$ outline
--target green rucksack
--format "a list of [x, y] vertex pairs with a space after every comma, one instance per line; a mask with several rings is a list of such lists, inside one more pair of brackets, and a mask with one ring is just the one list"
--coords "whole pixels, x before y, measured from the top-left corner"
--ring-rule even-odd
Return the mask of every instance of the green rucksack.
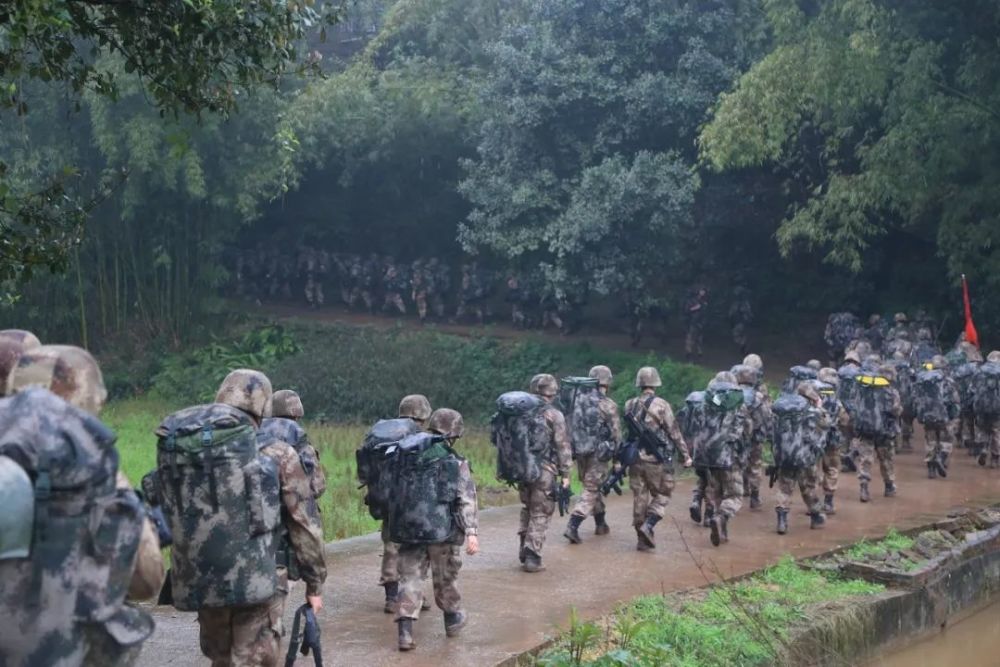
[[173, 605], [181, 611], [254, 604], [270, 599], [276, 591], [276, 531], [280, 524], [280, 488], [277, 465], [270, 457], [260, 454], [256, 427], [252, 417], [239, 409], [223, 404], [207, 404], [184, 409], [165, 418], [156, 431], [158, 437], [156, 478], [160, 503], [173, 535], [172, 566]]
[[544, 417], [544, 410], [549, 405], [537, 396], [525, 392], [516, 391], [503, 394], [497, 399], [497, 411], [491, 419], [491, 443], [497, 450], [497, 478], [510, 484], [535, 482], [541, 478], [543, 463], [550, 447], [548, 429]]
[[853, 379], [849, 380], [851, 387], [843, 393], [842, 403], [850, 417], [852, 429], [856, 435], [866, 438], [876, 438], [880, 439], [893, 438], [898, 432], [898, 420], [892, 413], [892, 392], [891, 383], [884, 377], [859, 372]]
[[993, 420], [1000, 416], [1000, 364], [993, 362], [987, 362], [980, 367], [973, 381], [973, 408], [977, 417]]
[[796, 394], [782, 394], [775, 402], [772, 408], [774, 416], [774, 427], [773, 448], [775, 463], [779, 468], [788, 471], [795, 471], [807, 469], [815, 465], [823, 453], [828, 435], [827, 430], [819, 428], [820, 411], [814, 408], [803, 396]]
[[0, 665], [58, 665], [85, 641], [80, 633], [84, 624], [100, 625], [122, 649], [143, 642], [153, 631], [153, 621], [147, 614], [124, 603], [136, 561], [145, 514], [136, 492], [116, 489], [119, 458], [113, 432], [93, 416], [73, 406], [45, 389], [30, 389], [0, 402], [0, 495], [6, 515], [0, 541]]
[[455, 505], [459, 495], [459, 468], [462, 460], [445, 442], [444, 437], [428, 433], [420, 433], [409, 436], [387, 451], [386, 473], [391, 480], [392, 491], [388, 505], [388, 518], [390, 541], [401, 544], [437, 544], [446, 542], [456, 537]]
[[608, 461], [613, 453], [615, 443], [610, 442], [611, 433], [601, 414], [600, 407], [603, 395], [598, 388], [598, 381], [592, 378], [568, 377], [560, 381], [562, 411], [566, 418], [568, 432], [574, 457], [588, 456], [597, 453], [599, 460]]
[[420, 432], [420, 428], [414, 420], [407, 418], [378, 420], [366, 435], [361, 446], [356, 451], [357, 477], [359, 481], [366, 490], [364, 501], [372, 517], [380, 521], [387, 517], [387, 506], [390, 494], [390, 484], [383, 474], [385, 463], [386, 448], [390, 445], [398, 442], [409, 436]]
[[737, 464], [745, 446], [749, 444], [743, 441], [746, 415], [743, 409], [744, 403], [743, 391], [738, 385], [725, 382], [712, 382], [704, 394], [704, 402], [695, 408], [700, 414], [694, 416], [703, 426], [703, 432], [694, 451], [694, 465], [699, 468], [730, 469]]

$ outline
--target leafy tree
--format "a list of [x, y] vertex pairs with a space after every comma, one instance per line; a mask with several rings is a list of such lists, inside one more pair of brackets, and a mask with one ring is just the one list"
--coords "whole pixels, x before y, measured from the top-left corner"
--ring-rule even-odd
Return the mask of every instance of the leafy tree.
[[654, 2], [631, 0], [595, 3], [578, 0], [544, 0], [532, 3], [522, 20], [507, 25], [500, 39], [488, 47], [490, 62], [480, 93], [485, 116], [478, 133], [477, 157], [464, 163], [467, 175], [459, 187], [475, 208], [458, 233], [467, 250], [488, 249], [524, 266], [541, 264], [549, 287], [560, 297], [588, 287], [603, 295], [628, 292], [634, 301], [669, 292], [673, 284], [682, 281], [698, 237], [696, 153], [693, 140], [708, 107], [750, 61], [759, 35], [756, 3]]

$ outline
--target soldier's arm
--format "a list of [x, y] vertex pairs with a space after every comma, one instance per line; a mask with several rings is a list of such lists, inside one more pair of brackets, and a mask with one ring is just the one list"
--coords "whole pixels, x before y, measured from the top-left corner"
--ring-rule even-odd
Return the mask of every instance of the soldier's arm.
[[892, 407], [891, 412], [893, 416], [897, 417], [901, 416], [903, 410], [900, 396], [899, 391], [894, 388], [891, 388], [892, 392]]
[[309, 443], [304, 448], [306, 455], [314, 462], [314, 469], [310, 476], [310, 482], [315, 498], [321, 497], [327, 488], [326, 471], [321, 462], [318, 451]]
[[[131, 600], [145, 600], [156, 596], [162, 587], [165, 577], [165, 568], [156, 530], [149, 518], [144, 516], [137, 556], [129, 586], [127, 597]], [[132, 490], [132, 486], [123, 473], [118, 472], [116, 483], [116, 488], [120, 490]]]
[[457, 504], [459, 523], [467, 536], [478, 536], [478, 513], [477, 490], [467, 461], [462, 461], [459, 468], [459, 492]]
[[572, 452], [564, 417], [557, 409], [552, 408], [548, 410], [552, 432], [553, 445], [555, 449], [556, 463], [559, 475], [564, 478], [568, 477], [572, 466]]
[[611, 441], [617, 445], [622, 439], [621, 425], [618, 408], [617, 404], [611, 399], [606, 397], [601, 403], [604, 413], [604, 418], [608, 424]]
[[323, 536], [319, 513], [308, 478], [294, 450], [286, 443], [277, 443], [264, 451], [278, 463], [282, 505], [285, 510], [286, 527], [299, 564], [300, 573], [307, 586], [306, 595], [319, 596], [327, 574], [325, 562]]
[[690, 450], [681, 432], [678, 424], [675, 418], [671, 407], [667, 401], [661, 399], [657, 417], [660, 422], [661, 428], [667, 435], [675, 446], [682, 454], [686, 460], [691, 457]]

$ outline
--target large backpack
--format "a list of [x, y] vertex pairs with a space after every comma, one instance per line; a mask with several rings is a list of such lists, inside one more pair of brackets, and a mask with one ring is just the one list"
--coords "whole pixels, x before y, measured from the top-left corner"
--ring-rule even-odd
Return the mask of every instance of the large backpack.
[[611, 434], [607, 424], [601, 414], [600, 407], [603, 396], [600, 392], [596, 378], [562, 378], [560, 385], [568, 430], [574, 458], [587, 456], [598, 453], [602, 460], [607, 460], [613, 445], [608, 446]]
[[226, 404], [208, 404], [187, 408], [165, 418], [155, 432], [158, 438], [156, 477], [160, 502], [174, 538], [172, 553], [172, 590], [175, 608], [184, 611], [259, 603], [272, 597], [276, 589], [276, 531], [280, 524], [280, 492], [277, 465], [274, 460], [260, 453], [256, 428], [249, 414]]
[[779, 468], [790, 471], [803, 470], [813, 467], [822, 455], [828, 435], [826, 430], [819, 428], [819, 413], [803, 396], [796, 394], [781, 394], [772, 407], [774, 418], [773, 447], [775, 462]]
[[925, 370], [917, 373], [913, 388], [913, 404], [916, 417], [921, 424], [929, 424], [938, 425], [947, 423], [949, 419], [948, 408], [945, 399], [945, 376], [940, 370]]
[[461, 459], [445, 444], [442, 436], [426, 433], [419, 433], [408, 437], [388, 449], [387, 456], [386, 473], [391, 481], [392, 492], [388, 505], [388, 520], [390, 541], [402, 544], [435, 544], [447, 542], [456, 536], [455, 505], [459, 495], [459, 480]]
[[825, 341], [828, 346], [838, 351], [838, 353], [843, 351], [850, 342], [855, 338], [859, 324], [857, 317], [853, 313], [847, 312], [840, 312], [829, 315], [828, 326], [825, 337]]
[[[124, 604], [139, 548], [145, 513], [135, 491], [116, 489], [119, 462], [114, 433], [92, 415], [78, 409], [45, 389], [35, 388], [0, 401], [0, 495], [3, 499], [6, 526], [21, 525], [1, 535], [0, 565], [0, 664], [11, 665], [81, 664], [84, 640], [80, 633], [84, 624], [100, 624], [121, 647], [133, 646], [152, 634], [153, 621], [146, 613]], [[75, 651], [80, 651], [76, 664], [66, 659]]]
[[797, 365], [789, 369], [789, 374], [781, 388], [781, 393], [795, 393], [800, 382], [816, 380], [818, 375], [816, 370], [808, 366]]
[[703, 425], [703, 434], [698, 438], [699, 444], [694, 453], [694, 463], [696, 467], [703, 468], [730, 469], [738, 462], [744, 448], [748, 443], [743, 442], [743, 432], [746, 415], [744, 407], [742, 390], [738, 385], [727, 383], [714, 383], [705, 391], [703, 404], [694, 408], [702, 413], [692, 418], [699, 420]]
[[993, 362], [988, 362], [980, 366], [974, 380], [973, 389], [973, 408], [977, 417], [984, 417], [992, 420], [1000, 417], [1000, 364]]
[[914, 404], [914, 389], [915, 375], [912, 368], [907, 360], [893, 360], [888, 363], [895, 369], [895, 386], [900, 395], [901, 402], [904, 409], [908, 414], [914, 414], [915, 409]]
[[966, 362], [956, 367], [952, 373], [952, 377], [954, 381], [959, 394], [962, 412], [971, 412], [974, 408], [974, 388], [975, 380], [979, 370], [979, 365], [970, 362]]
[[898, 424], [896, 418], [892, 413], [892, 394], [890, 382], [884, 377], [863, 374], [859, 374], [849, 380], [853, 385], [848, 391], [843, 392], [841, 400], [851, 419], [851, 425], [855, 434], [866, 438], [893, 438], [897, 433]]
[[823, 404], [823, 408], [826, 412], [830, 420], [830, 424], [825, 440], [826, 449], [835, 449], [839, 448], [842, 442], [842, 436], [839, 425], [839, 420], [843, 407], [839, 400], [837, 388], [832, 385], [823, 382], [817, 381], [815, 386], [821, 397]]
[[837, 391], [837, 396], [842, 405], [846, 407], [854, 401], [860, 387], [857, 379], [861, 373], [861, 369], [857, 365], [845, 364], [837, 370], [839, 381]]
[[496, 400], [497, 410], [491, 420], [491, 442], [497, 450], [497, 478], [510, 484], [529, 483], [536, 481], [542, 477], [542, 466], [549, 448], [549, 432], [543, 413], [548, 404], [535, 395], [518, 391], [504, 393]]
[[707, 428], [706, 423], [707, 417], [704, 407], [705, 391], [695, 391], [688, 394], [684, 405], [677, 414], [678, 424], [684, 438], [692, 451], [697, 450], [707, 434]]
[[916, 369], [922, 368], [932, 360], [934, 356], [940, 354], [938, 347], [926, 341], [921, 341], [914, 345], [910, 357], [911, 366]]
[[357, 475], [359, 481], [366, 489], [364, 501], [372, 517], [379, 520], [385, 519], [387, 515], [387, 506], [391, 490], [388, 480], [383, 478], [386, 448], [390, 445], [419, 432], [420, 428], [413, 419], [406, 418], [380, 420], [375, 423], [365, 437], [361, 446], [356, 451]]

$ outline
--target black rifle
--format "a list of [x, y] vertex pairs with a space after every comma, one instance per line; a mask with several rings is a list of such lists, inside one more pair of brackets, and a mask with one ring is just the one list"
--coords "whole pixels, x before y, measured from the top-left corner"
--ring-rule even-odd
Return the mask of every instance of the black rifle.
[[629, 467], [634, 464], [638, 457], [638, 444], [633, 439], [620, 444], [613, 459], [617, 468], [612, 468], [600, 486], [599, 489], [602, 495], [607, 496], [612, 492], [620, 496], [622, 493], [621, 483], [628, 472]]
[[[321, 643], [321, 631], [315, 615], [310, 604], [306, 603], [297, 609], [294, 618], [288, 652], [286, 653], [285, 667], [293, 667], [301, 643], [301, 654], [307, 657], [312, 650], [315, 667], [323, 667]], [[304, 627], [301, 626], [304, 618]]]
[[626, 412], [624, 416], [630, 434], [635, 440], [639, 449], [655, 457], [658, 463], [672, 463], [672, 455], [664, 455], [665, 444], [659, 439], [645, 423], [645, 408], [641, 414], [641, 420], [634, 413]]
[[560, 478], [556, 477], [553, 482], [552, 494], [551, 498], [557, 502], [560, 517], [563, 517], [569, 510], [569, 505], [572, 495], [571, 488], [563, 486]]

